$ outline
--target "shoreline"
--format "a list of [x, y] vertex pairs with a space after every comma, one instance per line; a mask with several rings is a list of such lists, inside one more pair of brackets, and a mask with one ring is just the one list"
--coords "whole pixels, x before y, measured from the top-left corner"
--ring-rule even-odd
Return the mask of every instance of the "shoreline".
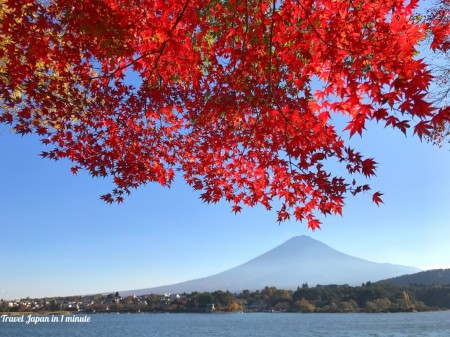
[[159, 312], [143, 311], [139, 312], [131, 311], [126, 311], [118, 312], [114, 311], [104, 312], [85, 312], [79, 311], [75, 312], [71, 311], [31, 312], [27, 311], [21, 312], [0, 312], [0, 315], [14, 316], [37, 315], [35, 316], [64, 315], [106, 315], [131, 314], [135, 315], [140, 314], [149, 314], [153, 315], [166, 314], [249, 314], [256, 313], [279, 314], [304, 314], [308, 315], [319, 314], [385, 314], [408, 313], [440, 312], [445, 312], [450, 311], [450, 309], [434, 309], [432, 310], [425, 310], [419, 311], [415, 310], [409, 311], [389, 311], [371, 312], [363, 311], [341, 312], [319, 312], [321, 311], [313, 312], [277, 311], [216, 311], [212, 312], [200, 311], [163, 311]]
[[[13, 312], [1, 312], [0, 310], [0, 315], [18, 316], [27, 315], [43, 315], [41, 316], [48, 315], [69, 315], [74, 314], [73, 312], [69, 311], [45, 311], [39, 312], [33, 311]], [[76, 314], [81, 314], [81, 312], [76, 312]], [[82, 313], [85, 314], [87, 313]]]

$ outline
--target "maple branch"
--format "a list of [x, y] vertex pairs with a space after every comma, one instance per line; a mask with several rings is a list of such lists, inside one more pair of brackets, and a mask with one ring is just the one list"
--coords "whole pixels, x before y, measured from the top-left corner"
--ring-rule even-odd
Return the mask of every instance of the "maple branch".
[[160, 51], [160, 52], [156, 59], [153, 67], [150, 73], [150, 76], [148, 77], [151, 77], [153, 73], [158, 67], [159, 62], [163, 54], [168, 42], [168, 40], [165, 40], [162, 45]]
[[187, 0], [185, 3], [181, 12], [178, 16], [171, 29], [171, 31], [175, 30], [176, 26], [179, 24], [185, 13], [189, 4], [190, 0]]
[[244, 63], [243, 60], [246, 48], [247, 38], [249, 27], [249, 19], [248, 4], [248, 0], [246, 0], [245, 3], [245, 28], [244, 32], [242, 48], [241, 53], [241, 62]]
[[282, 112], [283, 117], [285, 117], [284, 134], [285, 146], [289, 161], [289, 165], [290, 175], [292, 176], [293, 169], [292, 166], [293, 166], [292, 157], [290, 151], [287, 151], [288, 147], [288, 128], [289, 122], [287, 118], [286, 118]]
[[276, 0], [272, 0], [272, 12], [271, 23], [269, 39], [269, 79], [268, 77], [269, 82], [268, 84], [269, 92], [272, 92], [272, 50], [273, 40], [274, 20], [274, 15], [276, 8]]
[[301, 4], [299, 0], [297, 0], [297, 4], [302, 8], [306, 15], [306, 18], [309, 24], [309, 25], [320, 40], [329, 48], [331, 47], [328, 44], [317, 30], [313, 24], [312, 23], [309, 16], [307, 9]]
[[157, 50], [153, 50], [143, 54], [130, 62], [122, 66], [117, 68], [111, 72], [110, 73], [92, 77], [90, 78], [93, 79], [106, 78], [113, 77], [116, 73], [126, 69], [140, 60], [150, 55], [159, 53], [161, 54], [164, 50], [167, 40], [163, 43], [161, 48]]
[[[115, 70], [108, 74], [100, 76], [94, 77], [91, 79], [110, 77], [114, 76], [116, 73], [126, 69], [140, 60], [150, 55], [159, 53], [160, 54], [157, 59], [153, 68], [152, 71], [156, 68], [159, 61], [168, 41], [169, 40], [165, 40], [162, 44], [160, 49], [156, 50], [153, 50], [143, 54], [135, 59], [129, 63], [115, 69]], [[171, 29], [170, 32], [174, 31], [177, 26], [181, 21], [186, 11], [189, 4], [190, 0], [187, 0], [184, 5], [181, 12], [178, 16]]]
[[316, 35], [327, 48], [331, 49], [333, 48], [343, 50], [351, 54], [354, 54], [354, 52], [345, 48], [337, 46], [333, 46], [333, 45], [326, 42], [326, 41], [321, 35], [311, 21], [310, 18], [308, 11], [300, 2], [301, 1], [297, 0], [297, 4], [302, 8], [306, 15], [306, 18], [309, 24], [313, 31]]

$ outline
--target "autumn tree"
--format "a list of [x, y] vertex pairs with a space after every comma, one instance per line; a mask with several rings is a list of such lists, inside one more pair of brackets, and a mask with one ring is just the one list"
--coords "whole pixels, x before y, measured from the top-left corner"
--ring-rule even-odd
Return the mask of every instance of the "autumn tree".
[[[429, 9], [425, 18], [431, 28], [430, 43], [431, 50], [433, 51], [430, 68], [434, 77], [434, 82], [432, 88], [432, 98], [437, 105], [450, 110], [450, 0], [440, 0], [434, 6]], [[428, 137], [433, 143], [441, 144], [446, 140], [450, 141], [450, 122], [444, 119], [442, 124], [434, 129]]]
[[[416, 58], [418, 44], [424, 39], [431, 25], [416, 18], [417, 0], [342, 0], [195, 0], [173, 1], [149, 0], [0, 0], [0, 123], [10, 125], [17, 134], [36, 133], [49, 148], [42, 156], [56, 160], [65, 158], [73, 162], [72, 171], [87, 170], [93, 176], [112, 176], [116, 188], [101, 197], [107, 202], [120, 202], [133, 189], [153, 181], [169, 187], [177, 171], [208, 202], [228, 201], [236, 213], [244, 206], [262, 205], [269, 210], [276, 205], [279, 222], [294, 217], [314, 229], [319, 227], [318, 214], [341, 214], [345, 196], [371, 190], [364, 179], [375, 175], [376, 163], [348, 145], [347, 136], [362, 135], [368, 121], [373, 120], [404, 132], [410, 127], [420, 137], [429, 135], [450, 118], [448, 109], [434, 107], [426, 95], [432, 77], [423, 60]], [[348, 126], [343, 134], [335, 125], [335, 116], [345, 116]], [[325, 164], [330, 161], [341, 165], [349, 174], [343, 176]], [[375, 203], [381, 203], [381, 193], [376, 192], [371, 195]], [[432, 32], [442, 40], [441, 29]]]
[[315, 308], [315, 306], [307, 301], [307, 300], [302, 299], [295, 302], [293, 306], [294, 311], [297, 311], [305, 313], [310, 313], [314, 312]]

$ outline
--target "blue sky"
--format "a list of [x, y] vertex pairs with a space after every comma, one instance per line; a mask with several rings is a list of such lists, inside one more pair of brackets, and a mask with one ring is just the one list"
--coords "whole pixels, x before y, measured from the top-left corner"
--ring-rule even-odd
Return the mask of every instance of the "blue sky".
[[348, 254], [377, 262], [387, 262], [414, 266], [426, 269], [450, 266], [450, 178], [450, 156], [449, 147], [440, 148], [371, 123], [362, 139], [355, 136], [351, 141], [365, 156], [374, 157], [379, 164], [376, 177], [370, 180], [373, 189], [384, 193], [384, 204], [378, 208], [367, 194], [348, 199], [343, 217], [328, 217], [323, 220], [322, 229], [312, 232], [304, 224], [293, 221], [277, 224], [275, 212], [268, 212], [260, 208], [245, 208], [242, 213], [234, 216], [228, 204], [206, 205], [178, 177], [170, 190], [153, 185], [138, 189], [120, 205], [109, 205], [99, 200], [99, 196], [111, 190], [112, 185], [108, 179], [94, 179], [82, 171], [77, 176], [71, 175], [69, 162], [42, 159], [39, 154], [44, 148], [36, 137], [13, 135], [4, 125], [0, 125], [0, 209], [1, 257], [0, 298], [11, 299], [28, 296], [35, 297], [86, 294], [152, 287], [210, 275], [231, 268], [273, 248], [294, 236], [306, 234]]

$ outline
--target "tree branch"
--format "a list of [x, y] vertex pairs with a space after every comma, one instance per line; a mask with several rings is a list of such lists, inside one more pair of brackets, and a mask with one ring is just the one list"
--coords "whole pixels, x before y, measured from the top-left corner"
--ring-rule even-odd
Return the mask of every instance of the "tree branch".
[[272, 0], [272, 10], [271, 25], [270, 29], [269, 46], [269, 85], [268, 83], [269, 88], [269, 92], [272, 92], [272, 57], [273, 59], [272, 50], [273, 39], [274, 21], [274, 16], [273, 18], [276, 8], [276, 0]]

